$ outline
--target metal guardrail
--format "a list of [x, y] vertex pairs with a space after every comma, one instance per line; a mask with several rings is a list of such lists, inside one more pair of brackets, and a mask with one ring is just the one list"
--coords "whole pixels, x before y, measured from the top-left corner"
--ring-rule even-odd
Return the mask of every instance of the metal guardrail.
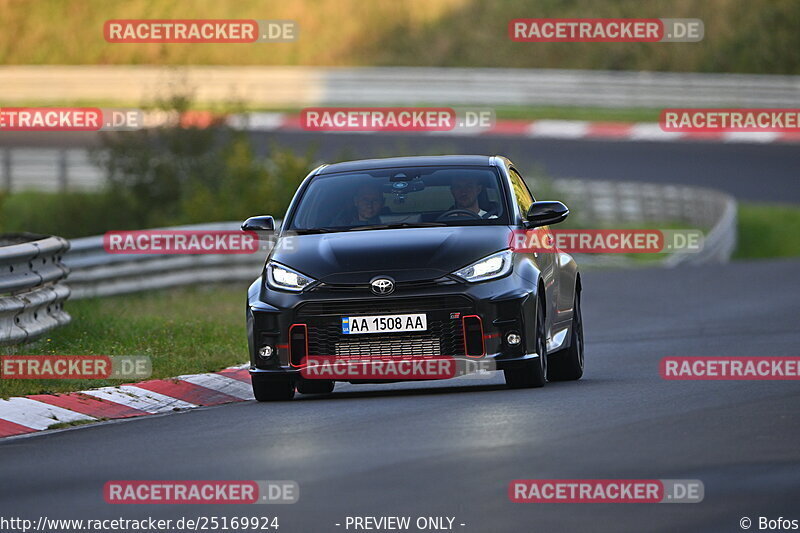
[[709, 263], [724, 263], [729, 261], [737, 246], [737, 203], [731, 196], [722, 194], [715, 191], [706, 191], [710, 194], [715, 193], [719, 196], [715, 200], [708, 196], [703, 199], [697, 199], [698, 203], [705, 203], [709, 210], [718, 216], [714, 225], [705, 235], [703, 248], [699, 253], [677, 252], [667, 257], [664, 261], [664, 266], [670, 267], [682, 264], [690, 264], [695, 265]]
[[[652, 223], [675, 222], [707, 231], [704, 249], [696, 253], [672, 253], [660, 264], [667, 266], [689, 263], [693, 264], [727, 262], [732, 254], [736, 240], [736, 203], [730, 196], [717, 191], [695, 187], [619, 182], [602, 182], [587, 180], [558, 180], [553, 183], [556, 191], [574, 205], [573, 212], [580, 213], [583, 223]], [[257, 278], [263, 265], [266, 253], [201, 255], [109, 254], [104, 251], [102, 235], [73, 240], [71, 249], [63, 261], [72, 270], [69, 279], [74, 298], [100, 297], [168, 287], [216, 282], [250, 282]], [[634, 266], [628, 257], [611, 254], [582, 254], [578, 263], [588, 266]], [[239, 226], [239, 221], [179, 226], [188, 230], [236, 230]]]
[[327, 69], [321, 73], [323, 81], [320, 99], [325, 104], [354, 104], [358, 102], [381, 104], [422, 102], [445, 105], [482, 105], [581, 106], [622, 108], [633, 107], [794, 107], [800, 96], [800, 76], [680, 73], [547, 69], [395, 68], [369, 68], [365, 69]]
[[[197, 101], [203, 103], [226, 103], [232, 99], [258, 106], [277, 107], [298, 107], [314, 105], [519, 105], [545, 106], [568, 105], [605, 107], [794, 107], [800, 99], [800, 76], [776, 75], [678, 73], [588, 70], [392, 67], [248, 67], [200, 66], [190, 67], [108, 66], [0, 66], [0, 83], [5, 103], [34, 101], [50, 104], [62, 101], [121, 101], [125, 103], [151, 101], [155, 95], [168, 94], [174, 86], [192, 88]], [[51, 91], [55, 81], [60, 90]]]
[[[636, 182], [626, 182], [565, 179], [554, 181], [555, 189], [569, 201], [577, 204], [574, 210], [585, 224], [626, 224], [635, 223], [648, 225], [670, 223], [704, 230], [705, 234], [702, 251], [679, 251], [669, 254], [661, 264], [668, 267], [683, 264], [723, 263], [728, 261], [736, 247], [737, 233], [737, 203], [731, 195], [712, 189], [689, 186], [652, 184]], [[626, 257], [603, 255], [600, 263], [621, 265], [629, 263]], [[592, 256], [581, 255], [581, 261], [592, 261]]]
[[[251, 282], [258, 276], [267, 253], [238, 254], [171, 255], [167, 254], [110, 254], [104, 251], [102, 235], [71, 240], [72, 246], [64, 261], [70, 270], [69, 280], [73, 299], [105, 296], [178, 286], [218, 282], [243, 281]], [[181, 226], [167, 229], [200, 230], [238, 230], [241, 222], [222, 222]]]
[[70, 294], [70, 289], [63, 281], [67, 276], [68, 270], [61, 261], [63, 255], [70, 248], [70, 243], [64, 238], [31, 234], [0, 235], [0, 345], [18, 344], [34, 340], [52, 329], [70, 322], [71, 318], [63, 308], [63, 304]]
[[101, 189], [107, 182], [105, 171], [91, 161], [88, 148], [67, 148], [5, 147], [0, 149], [0, 190], [9, 192], [23, 190], [35, 190], [53, 192], [71, 190], [81, 190], [88, 191]]

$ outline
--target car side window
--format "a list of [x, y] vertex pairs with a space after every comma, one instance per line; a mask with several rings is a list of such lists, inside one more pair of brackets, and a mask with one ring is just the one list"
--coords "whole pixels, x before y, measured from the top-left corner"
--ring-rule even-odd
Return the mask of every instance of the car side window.
[[509, 171], [511, 179], [515, 200], [519, 206], [520, 214], [524, 218], [534, 200], [522, 177], [520, 175], [514, 168], [510, 168]]

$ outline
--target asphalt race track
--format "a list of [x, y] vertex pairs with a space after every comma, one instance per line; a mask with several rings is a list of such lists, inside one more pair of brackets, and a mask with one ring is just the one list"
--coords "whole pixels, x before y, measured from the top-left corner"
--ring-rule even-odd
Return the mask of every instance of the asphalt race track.
[[[290, 403], [264, 404], [249, 402], [5, 440], [0, 445], [0, 515], [35, 518], [117, 518], [276, 515], [280, 518], [280, 533], [344, 531], [345, 516], [454, 516], [456, 532], [619, 532], [670, 531], [714, 533], [741, 531], [738, 520], [750, 516], [757, 531], [758, 516], [800, 519], [800, 390], [796, 381], [663, 381], [657, 367], [662, 356], [797, 356], [800, 308], [796, 291], [800, 260], [777, 260], [667, 270], [599, 271], [585, 272], [584, 289], [587, 371], [581, 382], [552, 383], [539, 390], [506, 390], [499, 373], [492, 379], [378, 386], [339, 385], [331, 397], [303, 397]], [[297, 480], [301, 499], [294, 505], [238, 506], [116, 506], [103, 503], [102, 485], [113, 479], [222, 479]], [[521, 478], [598, 478], [699, 479], [705, 484], [705, 501], [694, 504], [513, 504], [507, 494], [509, 481]]]
[[796, 144], [771, 144], [700, 142], [632, 142], [592, 139], [535, 139], [495, 135], [449, 137], [405, 134], [331, 134], [282, 131], [251, 133], [255, 146], [265, 149], [274, 144], [299, 150], [313, 149], [319, 159], [332, 162], [360, 158], [457, 153], [470, 154], [498, 154], [507, 156], [518, 165], [526, 177], [539, 169], [552, 178], [578, 178], [623, 181], [637, 181], [710, 187], [727, 192], [742, 200], [769, 202], [800, 203], [800, 186], [797, 181], [800, 164], [800, 146]]
[[[741, 200], [768, 202], [800, 203], [800, 186], [797, 181], [800, 164], [800, 148], [799, 144], [699, 142], [632, 142], [592, 139], [536, 139], [494, 135], [468, 136], [440, 136], [412, 134], [361, 134], [278, 131], [274, 132], [252, 132], [251, 137], [258, 153], [267, 153], [272, 145], [304, 152], [310, 149], [317, 160], [329, 162], [360, 158], [457, 153], [470, 154], [504, 154], [517, 164], [525, 176], [540, 170], [552, 178], [574, 178], [671, 183], [710, 187], [728, 192]], [[74, 132], [66, 134], [19, 132], [9, 132], [0, 137], [0, 147], [82, 148], [97, 144], [97, 134]]]

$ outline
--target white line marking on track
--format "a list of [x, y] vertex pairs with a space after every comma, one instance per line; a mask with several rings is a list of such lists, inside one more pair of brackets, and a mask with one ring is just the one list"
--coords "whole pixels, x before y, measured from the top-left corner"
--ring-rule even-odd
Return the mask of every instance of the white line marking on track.
[[227, 118], [227, 122], [230, 127], [237, 130], [264, 131], [271, 131], [276, 130], [283, 126], [286, 120], [286, 115], [282, 113], [257, 112], [256, 113], [232, 115]]
[[160, 413], [167, 412], [177, 409], [188, 409], [197, 406], [188, 402], [137, 387], [128, 385], [124, 385], [119, 387], [107, 387], [86, 391], [83, 393], [99, 398], [151, 413]]
[[779, 136], [779, 132], [726, 132], [722, 134], [724, 142], [742, 142], [765, 143], [770, 143], [775, 141]]
[[248, 384], [242, 381], [217, 374], [209, 373], [211, 374], [204, 374], [180, 376], [178, 378], [190, 383], [230, 395], [245, 400], [253, 400], [252, 387]]
[[581, 121], [540, 120], [531, 123], [527, 131], [527, 135], [533, 137], [568, 138], [577, 138], [584, 137], [588, 134], [589, 128], [589, 122]]
[[85, 420], [92, 421], [97, 419], [93, 417], [33, 400], [28, 398], [14, 397], [7, 400], [0, 400], [0, 418], [24, 426], [39, 430], [47, 429], [50, 425], [62, 422], [69, 422]]
[[632, 126], [628, 137], [630, 140], [655, 141], [665, 141], [677, 139], [683, 137], [683, 132], [669, 132], [663, 131], [658, 123], [637, 123]]

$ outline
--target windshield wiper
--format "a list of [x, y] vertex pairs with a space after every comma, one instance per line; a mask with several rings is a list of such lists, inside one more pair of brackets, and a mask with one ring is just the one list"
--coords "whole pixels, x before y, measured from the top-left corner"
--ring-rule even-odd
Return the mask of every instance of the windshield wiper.
[[412, 228], [415, 227], [440, 227], [448, 225], [440, 222], [424, 222], [414, 223], [402, 222], [404, 223], [390, 224], [378, 224], [374, 225], [358, 226], [349, 229], [346, 231], [363, 231], [381, 229]]
[[293, 230], [296, 234], [301, 235], [315, 234], [324, 233], [332, 233], [342, 231], [341, 229], [325, 228], [311, 228], [309, 229], [303, 229]]

